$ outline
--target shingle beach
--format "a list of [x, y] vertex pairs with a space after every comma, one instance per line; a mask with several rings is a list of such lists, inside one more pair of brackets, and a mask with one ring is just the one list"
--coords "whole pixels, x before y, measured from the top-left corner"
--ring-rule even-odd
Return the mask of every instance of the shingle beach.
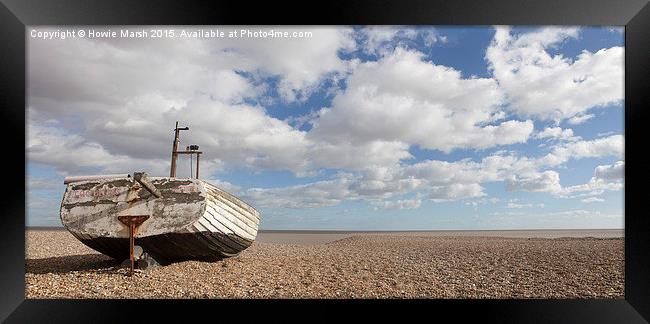
[[187, 261], [137, 271], [132, 278], [127, 276], [127, 270], [120, 267], [120, 263], [85, 246], [64, 230], [28, 230], [26, 236], [26, 298], [624, 298], [624, 241], [622, 237], [543, 238], [495, 237], [473, 235], [433, 236], [414, 234], [384, 233], [356, 234], [328, 242], [317, 242], [312, 244], [280, 243], [257, 241], [238, 256], [214, 262]]

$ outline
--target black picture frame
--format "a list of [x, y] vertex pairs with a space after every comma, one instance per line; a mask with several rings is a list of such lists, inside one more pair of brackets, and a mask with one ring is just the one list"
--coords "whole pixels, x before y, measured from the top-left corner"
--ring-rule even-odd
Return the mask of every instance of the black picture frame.
[[[214, 321], [250, 319], [254, 314], [275, 322], [293, 318], [303, 321], [346, 318], [344, 310], [366, 317], [398, 316], [402, 321], [421, 312], [430, 319], [449, 318], [454, 321], [469, 319], [505, 323], [518, 322], [642, 323], [650, 321], [650, 250], [648, 244], [650, 233], [650, 218], [643, 212], [648, 196], [643, 186], [648, 184], [650, 162], [645, 153], [644, 124], [648, 122], [648, 105], [650, 77], [650, 8], [647, 0], [545, 0], [451, 1], [429, 0], [356, 0], [310, 3], [293, 1], [253, 2], [229, 0], [216, 2], [143, 0], [133, 2], [68, 0], [1, 0], [0, 11], [0, 103], [4, 153], [2, 184], [8, 191], [0, 201], [0, 256], [0, 301], [0, 320], [18, 323], [49, 322], [113, 322], [152, 321], [156, 318], [169, 319], [176, 314], [188, 321], [215, 313]], [[330, 300], [195, 300], [25, 300], [25, 181], [17, 170], [25, 164], [26, 156], [19, 154], [25, 143], [26, 57], [25, 38], [26, 26], [48, 25], [233, 25], [372, 25], [376, 24], [439, 25], [625, 25], [625, 150], [626, 154], [625, 197], [625, 298], [620, 300], [583, 299], [579, 300], [354, 300], [350, 301]]]

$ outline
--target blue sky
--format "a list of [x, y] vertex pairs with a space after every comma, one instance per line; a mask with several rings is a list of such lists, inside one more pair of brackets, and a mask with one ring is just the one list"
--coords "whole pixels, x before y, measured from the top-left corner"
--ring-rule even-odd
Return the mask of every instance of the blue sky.
[[[201, 177], [247, 200], [263, 214], [261, 229], [422, 230], [447, 229], [614, 228], [623, 228], [624, 117], [623, 112], [624, 35], [622, 27], [393, 26], [263, 28], [310, 32], [312, 37], [279, 39], [248, 38], [194, 39], [28, 39], [27, 224], [33, 226], [59, 226], [58, 208], [64, 191], [63, 177], [73, 175], [146, 171], [155, 176], [166, 176], [174, 121], [190, 126], [190, 131], [182, 134], [182, 145], [199, 144], [204, 152]], [[189, 161], [179, 161], [180, 177], [189, 175]]]

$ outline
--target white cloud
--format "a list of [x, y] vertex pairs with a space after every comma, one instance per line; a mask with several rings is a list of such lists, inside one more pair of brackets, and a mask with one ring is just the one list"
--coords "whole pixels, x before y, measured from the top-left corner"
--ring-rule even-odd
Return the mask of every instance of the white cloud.
[[464, 202], [465, 205], [477, 207], [477, 206], [486, 204], [488, 203], [495, 204], [500, 201], [500, 199], [495, 197], [490, 197], [492, 198], [482, 198], [473, 200], [469, 200]]
[[506, 180], [507, 191], [522, 191], [545, 192], [554, 194], [558, 194], [562, 192], [562, 187], [560, 184], [559, 172], [549, 170], [548, 171], [538, 172], [520, 175], [514, 175]]
[[533, 204], [523, 204], [512, 202], [508, 202], [505, 207], [505, 208], [512, 209], [531, 208], [533, 207]]
[[43, 163], [63, 169], [68, 170], [72, 167], [77, 168], [71, 170], [77, 170], [80, 168], [92, 168], [100, 164], [111, 163], [127, 157], [121, 157], [113, 156], [100, 145], [96, 143], [86, 141], [82, 136], [66, 133], [58, 128], [50, 127], [43, 127], [32, 125], [28, 131], [27, 148], [30, 162], [35, 163]]
[[[495, 122], [505, 116], [499, 107], [503, 99], [497, 83], [490, 79], [462, 79], [459, 71], [424, 61], [420, 52], [398, 48], [378, 62], [367, 62], [356, 67], [349, 79], [347, 89], [334, 98], [332, 107], [313, 114], [308, 119], [315, 125], [311, 132], [300, 131], [284, 121], [269, 117], [263, 107], [242, 103], [245, 97], [263, 94], [266, 85], [255, 84], [237, 72], [278, 75], [289, 84], [307, 84], [349, 67], [335, 55], [337, 50], [353, 48], [349, 29], [315, 28], [312, 40], [287, 40], [288, 48], [276, 49], [270, 41], [241, 41], [207, 42], [186, 40], [179, 42], [81, 40], [49, 43], [30, 41], [29, 74], [30, 124], [37, 133], [48, 127], [62, 129], [73, 126], [57, 138], [75, 145], [61, 145], [55, 150], [39, 153], [38, 143], [31, 138], [29, 153], [37, 160], [54, 154], [53, 164], [65, 173], [93, 165], [105, 166], [154, 167], [162, 175], [168, 160], [170, 130], [163, 125], [172, 125], [177, 119], [192, 126], [192, 131], [183, 135], [184, 143], [199, 143], [206, 153], [203, 160], [214, 164], [214, 169], [243, 166], [258, 169], [288, 169], [299, 175], [309, 175], [319, 168], [337, 168], [360, 170], [370, 167], [394, 166], [411, 157], [409, 150], [412, 145], [449, 152], [454, 149], [480, 149], [525, 142], [533, 130], [532, 120]], [[83, 151], [88, 161], [71, 159], [66, 156], [77, 156]], [[295, 76], [305, 69], [311, 71], [302, 80]], [[313, 47], [316, 38], [328, 46]], [[298, 51], [296, 46], [309, 47], [310, 51]], [[290, 91], [299, 92], [305, 89], [295, 86]], [[69, 120], [83, 127], [76, 130]], [[95, 164], [109, 159], [114, 163]], [[282, 61], [284, 65], [273, 64]]]
[[572, 125], [577, 125], [582, 124], [596, 116], [592, 114], [586, 114], [584, 115], [577, 115], [572, 117], [568, 119], [568, 123]]
[[563, 129], [560, 127], [547, 127], [542, 131], [535, 134], [534, 137], [540, 139], [547, 139], [545, 138], [560, 140], [576, 140], [581, 138], [575, 137], [572, 129]]
[[352, 30], [348, 28], [314, 27], [286, 27], [277, 28], [273, 30], [286, 31], [308, 31], [313, 33], [313, 37], [295, 39], [289, 38], [275, 39], [235, 40], [230, 44], [223, 45], [236, 48], [235, 55], [241, 55], [246, 64], [249, 71], [260, 71], [280, 76], [279, 92], [287, 101], [305, 100], [324, 78], [340, 72], [344, 72], [349, 68], [347, 63], [339, 58], [337, 54], [339, 50], [349, 51], [354, 49], [356, 45], [353, 38]]
[[[423, 53], [395, 46], [401, 40], [429, 37], [430, 44], [445, 40], [432, 29], [411, 30], [378, 28], [364, 31], [367, 37], [364, 50], [382, 54], [377, 62], [342, 61], [336, 52], [352, 50], [355, 46], [350, 29], [312, 28], [314, 38], [271, 42], [266, 40], [178, 41], [87, 40], [43, 42], [29, 40], [29, 117], [27, 151], [29, 161], [53, 166], [60, 174], [121, 173], [145, 170], [154, 175], [168, 175], [170, 144], [176, 119], [192, 129], [181, 133], [182, 144], [200, 144], [202, 152], [202, 177], [229, 191], [237, 193], [264, 207], [311, 208], [336, 205], [346, 200], [363, 200], [378, 208], [417, 209], [425, 198], [436, 202], [462, 200], [472, 205], [499, 201], [487, 196], [483, 183], [505, 181], [509, 190], [540, 191], [556, 195], [568, 192], [591, 192], [616, 187], [617, 165], [597, 169], [591, 187], [561, 188], [558, 172], [544, 169], [559, 166], [572, 159], [623, 155], [623, 135], [615, 135], [587, 141], [575, 137], [572, 130], [552, 126], [534, 134], [533, 120], [515, 120], [503, 110], [508, 99], [521, 115], [546, 119], [535, 110], [547, 100], [560, 100], [562, 116], [571, 122], [589, 116], [581, 98], [592, 94], [577, 84], [575, 99], [564, 92], [540, 99], [531, 94], [516, 94], [515, 79], [530, 73], [543, 75], [523, 88], [543, 90], [552, 74], [569, 75], [602, 71], [604, 76], [611, 76], [610, 70], [599, 65], [613, 62], [614, 48], [600, 54], [585, 53], [575, 62], [547, 55], [546, 49], [564, 39], [577, 36], [577, 30], [546, 30], [518, 37], [497, 30], [493, 47], [512, 59], [521, 58], [526, 62], [500, 80], [499, 68], [511, 68], [513, 61], [492, 61], [496, 78], [463, 78], [459, 70], [426, 61]], [[313, 176], [323, 169], [340, 169], [345, 171], [327, 180], [279, 188], [242, 188], [217, 179], [216, 172], [234, 168], [247, 168], [255, 170], [290, 170], [297, 176]], [[507, 151], [499, 151], [477, 161], [466, 159], [455, 161], [425, 160], [409, 164], [413, 145], [426, 150], [479, 150], [526, 142], [530, 137], [563, 140], [542, 158], [523, 157]], [[334, 97], [330, 107], [282, 120], [270, 116], [264, 105], [276, 99], [266, 97], [271, 90], [278, 92], [285, 101], [304, 100], [327, 79], [347, 78], [345, 90], [331, 89]], [[181, 161], [178, 171], [187, 172], [186, 161]], [[277, 84], [263, 82], [267, 76], [277, 80]], [[310, 131], [299, 130], [306, 124], [313, 125]], [[582, 67], [591, 63], [600, 67]]]
[[394, 52], [375, 62], [368, 62], [358, 65], [349, 78], [346, 90], [333, 99], [332, 107], [321, 110], [320, 117], [315, 123], [311, 136], [335, 143], [344, 140], [361, 143], [373, 140], [398, 141], [428, 149], [437, 149], [448, 153], [455, 148], [480, 149], [503, 145], [525, 142], [534, 129], [531, 120], [522, 121], [512, 120], [488, 125], [500, 111], [498, 107], [502, 98], [497, 83], [490, 79], [462, 79], [459, 71], [424, 61], [421, 52], [397, 48]]
[[379, 168], [397, 165], [402, 160], [413, 157], [409, 152], [409, 145], [403, 142], [398, 141], [370, 140], [360, 143], [356, 143], [349, 139], [342, 138], [336, 141], [331, 141], [308, 135], [307, 137], [313, 144], [310, 151], [306, 156], [312, 163], [315, 167], [332, 168], [340, 168], [352, 170], [361, 170], [373, 167]]
[[611, 135], [611, 136], [599, 138], [592, 140], [585, 140], [561, 144], [557, 146], [548, 154], [538, 160], [538, 166], [556, 166], [565, 163], [571, 159], [591, 158], [596, 157], [612, 156], [620, 158], [624, 157], [624, 139], [623, 135]]
[[[177, 119], [193, 128], [189, 133], [182, 133], [183, 144], [195, 143], [204, 148], [205, 171], [210, 170], [210, 163], [215, 165], [214, 169], [237, 166], [271, 169], [287, 169], [300, 173], [311, 167], [304, 157], [314, 144], [305, 139], [305, 133], [294, 129], [284, 121], [269, 117], [263, 107], [244, 103], [244, 99], [263, 100], [269, 85], [259, 83], [260, 78], [270, 76], [278, 79], [278, 92], [288, 101], [305, 99], [324, 79], [338, 77], [348, 69], [348, 63], [338, 58], [338, 51], [352, 49], [355, 45], [350, 28], [297, 28], [314, 33], [312, 38], [290, 39], [221, 39], [217, 41], [200, 39], [74, 39], [43, 41], [29, 38], [28, 64], [29, 134], [28, 153], [30, 160], [51, 163], [61, 172], [79, 172], [91, 166], [103, 172], [116, 167], [140, 168], [151, 167], [156, 174], [167, 174], [172, 128]], [[45, 140], [57, 143], [44, 145], [38, 143]]]
[[31, 191], [34, 190], [60, 190], [63, 186], [63, 181], [58, 179], [40, 177], [36, 176], [26, 176], [26, 189]]
[[242, 190], [242, 188], [229, 182], [225, 181], [212, 177], [205, 179], [208, 182], [226, 191], [234, 194], [239, 195]]
[[450, 201], [469, 198], [482, 197], [487, 195], [484, 191], [483, 187], [476, 183], [468, 184], [453, 183], [449, 185], [443, 186], [436, 186], [432, 188], [430, 193], [430, 197], [432, 201], [440, 202], [445, 201]]
[[370, 203], [377, 209], [401, 209], [399, 210], [408, 209], [416, 209], [420, 207], [422, 202], [421, 199], [407, 199], [403, 200], [389, 201], [374, 202]]
[[604, 199], [595, 197], [591, 197], [587, 198], [580, 200], [585, 203], [603, 202], [605, 201]]
[[607, 131], [605, 132], [601, 132], [597, 133], [597, 137], [602, 137], [610, 135], [617, 133], [613, 131]]
[[[565, 188], [565, 192], [568, 194], [579, 192], [588, 192], [588, 195], [593, 196], [600, 195], [606, 190], [621, 190], [624, 186], [624, 161], [619, 161], [611, 165], [605, 165], [597, 166], [594, 171], [594, 175], [588, 183], [572, 186]], [[586, 201], [590, 199], [588, 198], [582, 201], [587, 202], [595, 201], [597, 200]]]
[[444, 43], [447, 41], [446, 37], [440, 35], [434, 27], [418, 27], [388, 26], [367, 26], [359, 31], [359, 36], [363, 51], [368, 54], [382, 56], [390, 53], [396, 47], [408, 47], [408, 41], [416, 40], [419, 36], [422, 40], [424, 46], [429, 47], [439, 42]]
[[624, 161], [619, 161], [612, 165], [602, 165], [595, 168], [594, 175], [595, 179], [601, 179], [607, 181], [618, 181], [623, 179], [624, 175], [624, 168], [625, 164]]
[[390, 43], [394, 38], [399, 37], [409, 39], [414, 39], [418, 33], [413, 29], [405, 29], [393, 26], [372, 26], [363, 29], [361, 33], [364, 38], [363, 43], [363, 51], [369, 54], [382, 54], [388, 51], [392, 47]]
[[486, 53], [490, 69], [501, 87], [505, 92], [511, 110], [523, 117], [533, 117], [545, 120], [553, 120], [557, 122], [574, 117], [573, 122], [580, 122], [591, 108], [621, 101], [623, 97], [623, 65], [624, 49], [620, 47], [603, 48], [593, 53], [584, 50], [575, 60], [563, 56], [549, 54], [549, 49], [570, 38], [577, 38], [580, 31], [576, 28], [545, 27], [533, 32], [513, 35], [508, 27], [497, 27], [494, 38]]
[[152, 175], [166, 175], [169, 171], [170, 140], [174, 129], [158, 125], [173, 125], [175, 120], [180, 119], [182, 124], [192, 125], [189, 133], [181, 133], [182, 144], [198, 143], [204, 152], [202, 163], [203, 174], [207, 174], [223, 168], [223, 164], [239, 165], [244, 161], [250, 167], [301, 169], [305, 167], [301, 154], [305, 152], [307, 144], [303, 133], [295, 130], [282, 121], [267, 116], [262, 108], [244, 105], [231, 106], [208, 100], [193, 100], [180, 111], [173, 110], [167, 113], [151, 115], [144, 112], [132, 111], [128, 114], [114, 113], [108, 121], [94, 120], [88, 125], [86, 137], [68, 132], [58, 128], [32, 123], [28, 131], [27, 151], [31, 161], [52, 165], [62, 172], [129, 172], [143, 169], [150, 170]]
[[[414, 199], [394, 199], [415, 192], [419, 200], [427, 198], [435, 202], [452, 201], [485, 196], [484, 188], [477, 183], [495, 175], [481, 175], [480, 164], [469, 162], [452, 163], [440, 161], [426, 161], [415, 165], [390, 167], [372, 167], [359, 171], [356, 175], [348, 174], [340, 174], [330, 180], [319, 181], [305, 185], [284, 188], [250, 189], [246, 194], [252, 199], [266, 207], [275, 207], [282, 206], [295, 208], [328, 206], [337, 204], [344, 200], [361, 200], [370, 202], [374, 207], [389, 208], [397, 207], [397, 201], [401, 201], [402, 207], [413, 206]], [[313, 195], [307, 194], [317, 192], [323, 195], [322, 199], [316, 199]], [[327, 188], [333, 190], [332, 195], [323, 192], [320, 188]]]
[[266, 188], [268, 189], [256, 188], [248, 189], [244, 194], [244, 198], [249, 198], [255, 201], [259, 205], [265, 207], [304, 208], [313, 208], [336, 205], [346, 199], [352, 198], [349, 189], [350, 182], [353, 180], [349, 175], [342, 175], [332, 180], [321, 181], [304, 185], [299, 185], [280, 188]]

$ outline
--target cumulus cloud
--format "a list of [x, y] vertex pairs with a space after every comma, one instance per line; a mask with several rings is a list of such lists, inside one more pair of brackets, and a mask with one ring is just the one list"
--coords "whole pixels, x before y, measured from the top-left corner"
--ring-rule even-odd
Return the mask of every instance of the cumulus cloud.
[[377, 209], [415, 209], [420, 208], [422, 202], [421, 199], [406, 199], [404, 200], [388, 201], [374, 202], [370, 203]]
[[621, 158], [624, 156], [624, 138], [621, 134], [598, 138], [593, 140], [584, 140], [566, 143], [554, 147], [550, 153], [538, 160], [539, 166], [557, 166], [567, 162], [571, 159], [575, 159], [599, 157], [610, 156]]
[[361, 35], [364, 39], [362, 40], [364, 53], [373, 54], [377, 54], [388, 51], [392, 46], [388, 43], [397, 38], [414, 39], [417, 34], [416, 30], [409, 28], [405, 29], [393, 26], [374, 26], [365, 28], [361, 31]]
[[430, 197], [432, 201], [440, 202], [443, 201], [451, 201], [460, 199], [480, 197], [486, 196], [486, 194], [483, 187], [476, 183], [468, 184], [455, 183], [445, 186], [436, 186], [431, 189]]
[[368, 54], [382, 56], [390, 53], [396, 46], [401, 47], [407, 47], [411, 40], [412, 41], [420, 37], [425, 47], [429, 47], [439, 42], [446, 43], [446, 37], [439, 34], [435, 28], [431, 27], [421, 27], [385, 26], [368, 26], [358, 32], [363, 51]]
[[[349, 67], [347, 62], [340, 59], [337, 51], [351, 51], [357, 46], [353, 38], [353, 31], [347, 28], [313, 27], [309, 28], [299, 27], [300, 31], [312, 32], [313, 37], [296, 39], [289, 38], [275, 39], [257, 39], [250, 41], [238, 39], [233, 39], [231, 44], [223, 44], [236, 53], [242, 56], [248, 67], [248, 71], [260, 71], [280, 76], [281, 80], [278, 87], [279, 92], [287, 101], [304, 100], [308, 97], [324, 78], [346, 71]], [[273, 28], [280, 31], [293, 31], [297, 28]]]
[[573, 129], [563, 129], [560, 127], [548, 127], [541, 131], [535, 134], [534, 137], [540, 139], [544, 139], [567, 140], [576, 140], [580, 137], [574, 137]]
[[483, 198], [471, 200], [468, 200], [464, 202], [465, 205], [470, 206], [476, 207], [480, 205], [489, 204], [487, 203], [494, 204], [495, 204], [500, 201], [500, 199], [495, 197], [490, 197], [492, 198]]
[[307, 137], [313, 144], [309, 152], [305, 157], [314, 167], [329, 168], [339, 168], [353, 170], [362, 170], [374, 167], [379, 168], [397, 165], [402, 160], [411, 158], [412, 156], [409, 152], [409, 144], [400, 141], [370, 140], [361, 143], [355, 142], [351, 139], [342, 138], [335, 141], [331, 141], [308, 135], [307, 133]]
[[508, 120], [500, 123], [492, 123], [495, 115], [499, 114], [499, 105], [502, 99], [498, 85], [494, 80], [477, 78], [463, 79], [459, 71], [424, 61], [422, 53], [415, 51], [398, 48], [378, 61], [364, 63], [357, 66], [348, 80], [348, 85], [345, 91], [333, 99], [331, 108], [322, 109], [310, 135], [334, 143], [345, 140], [361, 143], [372, 140], [397, 141], [419, 146], [425, 149], [434, 149], [449, 152], [456, 148], [481, 149], [502, 145], [525, 142], [533, 131], [533, 121]]
[[570, 118], [569, 118], [567, 122], [572, 125], [577, 125], [582, 124], [591, 119], [596, 116], [592, 114], [586, 114], [584, 115], [577, 115]]
[[531, 32], [514, 35], [509, 27], [498, 26], [494, 38], [486, 53], [486, 58], [493, 75], [505, 92], [509, 108], [519, 116], [558, 121], [571, 118], [574, 124], [586, 121], [587, 112], [593, 108], [623, 100], [623, 65], [624, 49], [620, 47], [603, 48], [593, 53], [585, 50], [574, 59], [566, 57], [560, 54], [552, 55], [549, 50], [572, 38], [578, 38], [579, 28], [547, 27]]
[[266, 77], [277, 78], [277, 92], [288, 101], [304, 99], [324, 81], [348, 70], [348, 63], [339, 58], [338, 51], [351, 49], [356, 45], [349, 28], [299, 28], [313, 34], [312, 38], [290, 39], [222, 39], [218, 41], [198, 39], [74, 39], [43, 41], [30, 38], [28, 56], [29, 137], [28, 154], [33, 161], [52, 163], [61, 173], [81, 172], [91, 165], [103, 173], [110, 167], [153, 168], [154, 173], [162, 175], [168, 172], [163, 170], [168, 158], [173, 125], [176, 120], [193, 127], [190, 133], [182, 133], [183, 142], [200, 144], [205, 152], [204, 161], [217, 169], [224, 166], [269, 169], [288, 169], [300, 174], [313, 167], [304, 158], [315, 145], [307, 140], [304, 133], [293, 128], [288, 123], [269, 116], [263, 107], [249, 102], [263, 101], [269, 88], [269, 82], [259, 82]]
[[559, 173], [555, 171], [547, 170], [549, 171], [530, 173], [532, 174], [514, 175], [512, 176], [506, 181], [507, 191], [523, 191], [544, 192], [558, 194], [562, 192], [562, 187], [560, 184], [560, 180]]
[[[500, 27], [487, 54], [494, 78], [464, 78], [459, 70], [427, 60], [426, 55], [409, 46], [411, 40], [423, 40], [426, 46], [445, 41], [433, 28], [374, 27], [355, 32], [347, 28], [300, 28], [315, 33], [311, 39], [263, 40], [96, 40], [82, 39], [46, 42], [29, 39], [27, 156], [30, 162], [54, 167], [60, 174], [121, 173], [143, 170], [162, 176], [168, 174], [172, 128], [177, 119], [192, 130], [180, 133], [183, 144], [200, 144], [202, 152], [202, 176], [219, 186], [266, 207], [311, 208], [336, 205], [347, 200], [359, 200], [381, 209], [418, 209], [425, 200], [436, 202], [463, 200], [471, 206], [499, 200], [488, 196], [482, 184], [503, 181], [510, 191], [535, 191], [555, 194], [594, 192], [618, 186], [619, 165], [597, 167], [591, 182], [581, 187], [562, 188], [558, 171], [550, 170], [572, 159], [611, 156], [623, 158], [623, 135], [615, 135], [583, 141], [570, 130], [552, 126], [535, 133], [532, 119], [567, 119], [571, 125], [591, 119], [588, 109], [617, 99], [619, 87], [615, 80], [622, 49], [613, 48], [580, 55], [575, 61], [548, 53], [548, 49], [578, 34], [578, 29], [546, 29], [517, 36]], [[237, 168], [257, 170], [289, 170], [299, 177], [314, 176], [325, 168], [342, 171], [330, 178], [301, 185], [272, 188], [244, 188], [219, 180], [215, 173]], [[482, 158], [448, 161], [426, 159], [414, 160], [413, 147], [450, 153], [456, 150], [478, 151], [527, 142], [531, 138], [557, 141], [547, 154], [539, 158], [520, 156], [505, 147]], [[307, 99], [328, 80], [346, 84], [327, 93], [334, 98], [326, 107], [280, 119], [272, 116], [266, 107], [277, 100], [294, 103]], [[378, 61], [343, 60], [339, 53], [358, 49], [377, 56]], [[570, 92], [560, 86], [571, 79]]]
[[534, 206], [531, 204], [522, 204], [514, 202], [508, 202], [505, 207], [506, 208], [511, 209], [530, 208]]
[[50, 178], [41, 177], [35, 176], [26, 176], [26, 188], [29, 190], [56, 190], [62, 188], [62, 181], [58, 181], [54, 179]]
[[[361, 200], [371, 202], [375, 207], [389, 201], [406, 200], [403, 196], [416, 193], [419, 199], [428, 199], [434, 202], [465, 200], [467, 204], [474, 205], [497, 202], [498, 198], [488, 197], [482, 184], [491, 182], [506, 181], [508, 191], [535, 191], [546, 192], [556, 195], [563, 193], [563, 189], [560, 183], [559, 174], [555, 171], [539, 171], [537, 160], [519, 156], [506, 152], [497, 152], [478, 161], [468, 159], [452, 162], [436, 160], [426, 160], [411, 164], [401, 164], [390, 167], [370, 167], [352, 174], [339, 175], [333, 179], [289, 188], [271, 188], [254, 190], [254, 198], [261, 203], [270, 206], [277, 206], [283, 201], [290, 201], [297, 206], [309, 206], [316, 207], [337, 204], [344, 200]], [[304, 196], [300, 192], [313, 188], [318, 188], [333, 183], [338, 184], [336, 199], [326, 199], [315, 202], [310, 195]]]
[[625, 165], [624, 161], [619, 161], [612, 165], [602, 165], [595, 168], [594, 174], [594, 178], [599, 179], [606, 181], [618, 181], [623, 179], [624, 173], [624, 165]]
[[[587, 195], [594, 196], [602, 194], [605, 190], [619, 190], [623, 188], [624, 184], [624, 161], [619, 161], [611, 165], [602, 165], [595, 167], [594, 174], [590, 181], [584, 184], [567, 187], [565, 190], [567, 194], [583, 192], [587, 192]], [[589, 201], [584, 201], [590, 199], [588, 198], [582, 201], [585, 202], [592, 202], [598, 200], [592, 199]]]
[[[114, 156], [104, 149], [100, 144], [88, 141], [79, 135], [69, 134], [60, 129], [52, 127], [42, 127], [33, 125], [28, 131], [27, 150], [31, 162], [47, 164], [61, 169], [73, 171], [95, 168], [99, 165], [117, 162], [128, 158], [125, 156]], [[74, 169], [70, 169], [71, 165]]]
[[[96, 122], [92, 131], [96, 136], [82, 136], [57, 127], [32, 124], [28, 131], [27, 151], [30, 161], [52, 165], [62, 173], [111, 172], [129, 172], [145, 169], [150, 171], [152, 175], [162, 176], [169, 172], [170, 139], [173, 134], [173, 129], [166, 129], [158, 125], [172, 125], [179, 116], [161, 114], [149, 116], [133, 113], [129, 116], [117, 116], [106, 122]], [[253, 167], [260, 165], [268, 167], [287, 167], [299, 169], [301, 165], [296, 165], [290, 153], [300, 154], [300, 145], [304, 134], [293, 129], [279, 120], [269, 117], [259, 108], [243, 105], [233, 107], [206, 101], [197, 101], [184, 108], [183, 120], [191, 120], [192, 132], [183, 138], [183, 143], [199, 142], [205, 153], [202, 160], [202, 169], [205, 174], [221, 169], [224, 163], [239, 164], [243, 161]], [[273, 154], [279, 155], [278, 159], [273, 160], [275, 164], [270, 164], [264, 159]]]
[[348, 188], [353, 180], [349, 175], [341, 175], [335, 179], [316, 182], [308, 184], [277, 188], [253, 188], [249, 189], [244, 193], [244, 197], [251, 199], [261, 206], [268, 207], [299, 208], [313, 208], [336, 205], [346, 199], [353, 198]]
[[[477, 183], [437, 183], [405, 176], [399, 168], [394, 173], [377, 178], [370, 174], [371, 170], [357, 175], [347, 173], [338, 175], [332, 179], [314, 182], [309, 184], [286, 187], [268, 188], [252, 188], [245, 191], [243, 195], [263, 207], [314, 208], [337, 205], [343, 201], [352, 201], [357, 200], [369, 202], [372, 206], [383, 209], [408, 209], [419, 208], [423, 197], [435, 202], [453, 201], [486, 196], [484, 188]], [[413, 199], [394, 199], [415, 192], [419, 198]]]
[[604, 199], [595, 197], [591, 197], [587, 198], [580, 200], [585, 203], [603, 202], [604, 202]]

